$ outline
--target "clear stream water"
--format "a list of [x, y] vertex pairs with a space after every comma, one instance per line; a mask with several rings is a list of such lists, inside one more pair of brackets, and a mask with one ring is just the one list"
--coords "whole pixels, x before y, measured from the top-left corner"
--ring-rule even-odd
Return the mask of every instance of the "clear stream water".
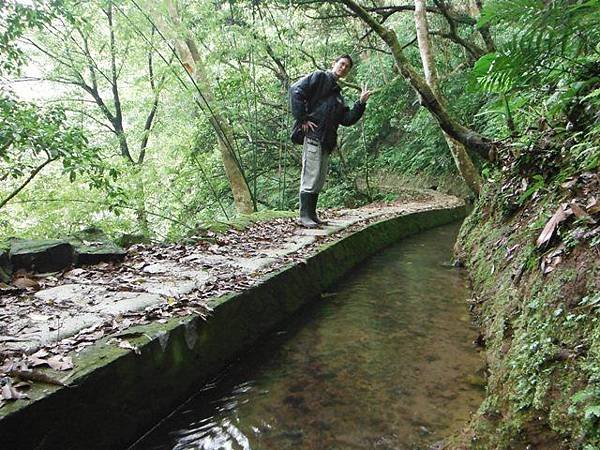
[[251, 349], [245, 357], [230, 366], [219, 378], [203, 387], [187, 402], [132, 447], [137, 450], [145, 449], [426, 449], [461, 427], [482, 400], [483, 394], [478, 375], [484, 362], [472, 343], [477, 333], [471, 326], [465, 301], [469, 295], [462, 272], [449, 265], [459, 225], [450, 225], [431, 230], [406, 239], [370, 259], [345, 277], [336, 288]]

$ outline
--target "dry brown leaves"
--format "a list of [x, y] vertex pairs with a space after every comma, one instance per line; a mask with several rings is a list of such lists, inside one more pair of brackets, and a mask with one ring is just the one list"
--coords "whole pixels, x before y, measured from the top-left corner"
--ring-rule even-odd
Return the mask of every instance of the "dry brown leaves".
[[573, 214], [572, 210], [569, 208], [568, 203], [562, 203], [544, 227], [541, 233], [536, 242], [538, 248], [540, 248], [547, 244], [553, 237], [560, 223], [567, 219], [571, 215]]
[[[597, 224], [600, 211], [600, 178], [598, 173], [585, 172], [576, 177], [573, 177], [562, 183], [561, 187], [566, 193], [570, 197], [569, 201], [562, 203], [548, 221], [537, 240], [537, 245], [539, 249], [545, 246], [550, 242], [557, 231], [561, 223], [565, 222], [569, 217], [573, 216], [581, 223], [589, 226], [593, 226]], [[592, 232], [588, 237], [593, 237], [596, 233]]]

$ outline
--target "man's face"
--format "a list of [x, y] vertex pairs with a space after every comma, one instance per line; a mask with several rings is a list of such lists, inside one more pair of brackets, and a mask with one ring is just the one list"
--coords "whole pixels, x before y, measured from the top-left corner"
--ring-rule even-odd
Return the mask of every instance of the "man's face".
[[350, 70], [351, 66], [351, 64], [349, 60], [345, 58], [342, 58], [335, 62], [334, 63], [332, 67], [332, 71], [337, 78], [341, 78], [345, 77]]

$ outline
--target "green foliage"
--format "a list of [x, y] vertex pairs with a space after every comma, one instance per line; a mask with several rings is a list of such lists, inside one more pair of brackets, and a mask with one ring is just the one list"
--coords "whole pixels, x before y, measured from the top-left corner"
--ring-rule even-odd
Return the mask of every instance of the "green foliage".
[[[27, 126], [19, 128], [16, 115], [10, 126], [29, 138], [28, 158], [9, 157], [11, 186], [4, 186], [4, 194], [43, 161], [47, 148], [58, 154], [63, 162], [64, 181], [77, 174], [74, 185], [64, 184], [64, 194], [53, 200], [66, 199], [71, 216], [92, 223], [97, 215], [96, 203], [75, 202], [73, 196], [81, 195], [81, 183], [98, 187], [87, 196], [107, 208], [106, 227], [143, 228], [160, 239], [176, 240], [205, 221], [227, 219], [235, 215], [230, 188], [218, 153], [217, 136], [205, 108], [199, 109], [196, 100], [199, 94], [168, 48], [175, 36], [188, 31], [198, 45], [214, 99], [212, 106], [235, 128], [234, 148], [260, 209], [296, 209], [301, 150], [289, 144], [288, 133], [291, 121], [287, 103], [287, 86], [297, 78], [316, 69], [328, 69], [335, 55], [351, 52], [356, 62], [348, 80], [356, 85], [366, 82], [377, 90], [369, 102], [366, 115], [358, 125], [341, 131], [341, 152], [333, 155], [329, 182], [321, 200], [325, 206], [359, 205], [380, 197], [372, 173], [422, 174], [435, 177], [456, 175], [455, 165], [437, 123], [417, 103], [414, 93], [398, 75], [391, 56], [376, 35], [357, 40], [357, 33], [364, 33], [363, 24], [340, 16], [340, 6], [326, 1], [301, 5], [280, 1], [256, 2], [189, 2], [181, 4], [182, 26], [172, 26], [165, 4], [141, 0], [141, 11], [129, 2], [112, 2], [114, 43], [109, 36], [105, 1], [96, 0], [88, 2], [43, 2], [18, 17], [24, 3], [11, 2], [3, 19], [6, 45], [21, 53], [18, 39], [25, 38], [36, 44], [26, 48], [33, 64], [42, 68], [43, 77], [61, 81], [55, 96], [45, 96], [55, 107], [38, 109], [40, 119], [54, 111], [68, 146], [35, 144], [41, 121], [22, 113]], [[583, 67], [593, 67], [592, 39], [596, 32], [584, 26], [596, 3], [585, 2], [585, 7], [569, 9], [569, 20], [585, 38], [576, 69], [562, 63], [558, 68], [571, 74], [564, 81], [537, 69], [535, 77], [523, 76], [519, 67], [502, 69], [501, 57], [523, 46], [534, 27], [567, 29], [558, 19], [563, 3], [551, 4], [549, 15], [539, 2], [489, 2], [481, 20], [497, 28], [497, 52], [478, 61], [469, 79], [470, 61], [462, 50], [438, 36], [433, 36], [442, 91], [450, 101], [448, 107], [459, 119], [496, 139], [511, 135], [506, 123], [511, 116], [520, 132], [530, 126], [544, 109], [558, 116], [574, 109], [589, 109], [600, 97]], [[598, 166], [597, 145], [588, 139], [587, 128], [566, 153], [582, 167]], [[414, 21], [410, 13], [389, 15], [385, 23], [395, 29], [401, 42], [410, 42], [414, 35]], [[116, 100], [112, 95], [111, 60], [114, 56], [124, 132], [118, 136], [105, 111], [116, 114]], [[544, 187], [531, 178], [523, 202], [550, 184], [546, 171], [526, 174], [544, 176]], [[481, 46], [470, 25], [460, 22], [457, 33]], [[39, 192], [43, 183], [32, 182], [14, 201], [21, 201]], [[514, 15], [504, 16], [506, 8], [522, 13], [528, 7], [536, 26]], [[419, 50], [413, 45], [405, 48], [406, 57], [416, 66], [420, 66]], [[149, 130], [143, 129], [157, 93], [157, 113]], [[569, 57], [573, 47], [569, 42], [564, 55], [555, 52], [531, 59]], [[432, 26], [444, 31], [448, 24], [439, 16], [431, 15]], [[351, 104], [359, 94], [354, 88], [344, 88], [345, 99]], [[76, 152], [75, 129], [88, 141]], [[122, 157], [122, 141], [126, 139], [133, 162]], [[103, 106], [90, 94], [95, 83], [104, 102]], [[152, 59], [155, 90], [150, 87], [149, 55]], [[148, 137], [145, 158], [141, 158], [140, 143]], [[545, 36], [534, 49], [538, 53], [548, 40]], [[453, 8], [458, 16], [465, 16], [460, 4]], [[63, 176], [53, 169], [47, 176]], [[516, 45], [509, 35], [520, 37]], [[465, 93], [466, 83], [475, 88]], [[35, 228], [43, 234], [43, 224]], [[161, 31], [153, 30], [151, 20]]]
[[533, 181], [530, 185], [518, 198], [517, 202], [521, 205], [526, 201], [534, 194], [544, 187], [545, 183], [544, 177], [536, 174], [537, 175], [533, 175]]
[[48, 0], [36, 1], [32, 5], [16, 0], [0, 0], [0, 54], [2, 57], [0, 60], [0, 76], [17, 72], [26, 60], [23, 49], [18, 44], [18, 40], [24, 36], [26, 32], [33, 28], [40, 28], [58, 15], [66, 12], [63, 8], [63, 0]]
[[404, 130], [403, 136], [395, 145], [384, 147], [378, 159], [378, 165], [382, 168], [387, 168], [410, 174], [426, 173], [432, 175], [441, 175], [451, 173], [456, 173], [455, 165], [440, 130], [436, 127], [430, 115], [425, 110], [420, 110], [403, 126]]
[[42, 156], [44, 160], [61, 160], [65, 172], [73, 182], [78, 173], [92, 166], [97, 160], [96, 150], [88, 147], [84, 131], [80, 128], [69, 124], [64, 111], [61, 107], [40, 108], [30, 103], [22, 102], [8, 96], [0, 94], [0, 157], [3, 163], [0, 167], [0, 173], [3, 178], [19, 178], [25, 176], [29, 170], [34, 169]]
[[[572, 2], [568, 0], [546, 2], [539, 0], [486, 1], [480, 24], [506, 27], [510, 37], [496, 52], [485, 55], [477, 61], [472, 71], [469, 86], [488, 93], [510, 96], [519, 93], [519, 104], [508, 105], [513, 109], [523, 110], [525, 106], [538, 110], [535, 115], [517, 113], [516, 121], [522, 130], [539, 118], [540, 112], [548, 120], [567, 118], [577, 128], [588, 126], [591, 119], [590, 113], [597, 105], [595, 91], [600, 81], [600, 20], [600, 1], [594, 0]], [[487, 107], [487, 111], [492, 112], [494, 107]]]

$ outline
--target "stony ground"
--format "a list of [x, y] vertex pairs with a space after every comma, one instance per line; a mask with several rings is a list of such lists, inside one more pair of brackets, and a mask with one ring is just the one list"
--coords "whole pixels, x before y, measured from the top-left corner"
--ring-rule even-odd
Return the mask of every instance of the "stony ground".
[[427, 210], [461, 205], [461, 200], [432, 191], [423, 191], [408, 200], [389, 204], [376, 204], [358, 209], [327, 211], [324, 216], [330, 224], [320, 229], [308, 230], [298, 226], [295, 219], [278, 219], [254, 224], [242, 231], [233, 229], [221, 234], [210, 232], [198, 237], [195, 243], [151, 246], [137, 245], [130, 247], [126, 259], [120, 263], [106, 263], [47, 274], [17, 273], [10, 284], [0, 289], [0, 386], [0, 408], [5, 401], [18, 399], [25, 394], [28, 383], [36, 380], [35, 369], [46, 367], [67, 371], [73, 367], [72, 356], [105, 336], [115, 336], [109, 342], [124, 348], [132, 348], [126, 339], [128, 327], [153, 321], [166, 322], [170, 317], [194, 314], [207, 317], [211, 314], [206, 300], [226, 293], [246, 289], [268, 274], [294, 261], [305, 259], [322, 244], [353, 232], [383, 218]]

